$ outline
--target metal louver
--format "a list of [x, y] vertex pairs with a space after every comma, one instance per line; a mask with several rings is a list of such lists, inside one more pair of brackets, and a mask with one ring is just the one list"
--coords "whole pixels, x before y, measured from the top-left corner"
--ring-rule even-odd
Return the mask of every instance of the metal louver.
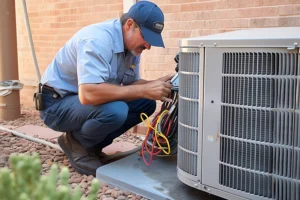
[[278, 200], [296, 200], [300, 199], [300, 121], [300, 105], [299, 101], [300, 85], [300, 69], [298, 57], [299, 55], [295, 53], [283, 53], [271, 52], [267, 53], [253, 52], [246, 53], [226, 52], [223, 56], [222, 79], [221, 116], [220, 134], [219, 183], [224, 186], [245, 192], [251, 194]]
[[[199, 106], [198, 102], [199, 94], [199, 53], [195, 52], [184, 52], [186, 53], [181, 52], [179, 61], [180, 67], [179, 77], [180, 79], [179, 87], [181, 88], [179, 91], [179, 111], [181, 114], [179, 115], [178, 134], [178, 159], [177, 164], [178, 168], [187, 173], [193, 176], [197, 176], [197, 172], [198, 168], [197, 164], [198, 154], [197, 156], [198, 148], [198, 126]], [[189, 87], [191, 85], [194, 87]]]

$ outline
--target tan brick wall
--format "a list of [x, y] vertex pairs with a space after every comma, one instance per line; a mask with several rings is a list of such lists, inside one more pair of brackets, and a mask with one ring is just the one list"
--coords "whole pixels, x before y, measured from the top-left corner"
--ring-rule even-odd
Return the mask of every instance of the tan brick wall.
[[[173, 58], [179, 50], [178, 46], [180, 38], [194, 37], [235, 30], [262, 27], [295, 26], [300, 26], [300, 0], [188, 0], [152, 0], [161, 7], [165, 14], [165, 28], [163, 33], [166, 49], [153, 47], [150, 51], [145, 52], [141, 61], [141, 74], [144, 79], [155, 79], [174, 71], [175, 65]], [[118, 17], [122, 14], [123, 4], [123, 0], [27, 0], [27, 4], [34, 42], [39, 65], [42, 73], [53, 58], [58, 49], [79, 29], [86, 25]], [[18, 55], [20, 80], [27, 85], [31, 85], [37, 81], [35, 70], [30, 52], [27, 34], [25, 26], [21, 1], [16, 1], [18, 38]], [[33, 106], [32, 95], [35, 88], [28, 86], [21, 93], [21, 104], [28, 106]]]
[[[29, 19], [32, 31], [32, 35], [39, 67], [42, 74], [59, 49], [76, 31], [83, 27], [92, 23], [96, 23], [110, 19], [120, 17], [123, 12], [123, 0], [26, 0]], [[33, 106], [32, 96], [35, 90], [32, 86], [37, 84], [38, 80], [33, 61], [30, 49], [22, 4], [22, 1], [16, 1], [17, 36], [18, 46], [19, 79], [25, 84], [25, 88], [21, 92], [21, 103], [28, 108]]]

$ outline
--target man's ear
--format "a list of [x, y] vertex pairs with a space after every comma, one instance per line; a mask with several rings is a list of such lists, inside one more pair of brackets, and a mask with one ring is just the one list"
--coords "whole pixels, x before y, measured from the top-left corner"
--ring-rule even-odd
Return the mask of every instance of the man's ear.
[[133, 29], [131, 28], [134, 27], [135, 24], [133, 19], [129, 18], [125, 24], [126, 31], [127, 30]]

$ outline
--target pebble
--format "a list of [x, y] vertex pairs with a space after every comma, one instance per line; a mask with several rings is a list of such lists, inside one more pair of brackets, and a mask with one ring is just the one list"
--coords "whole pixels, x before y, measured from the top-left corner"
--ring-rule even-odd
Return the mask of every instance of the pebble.
[[108, 189], [109, 191], [109, 188], [105, 186], [105, 187], [102, 188], [102, 191], [105, 193]]
[[38, 150], [36, 148], [32, 148], [28, 151], [35, 152]]
[[23, 148], [18, 152], [23, 153], [24, 153], [28, 151], [30, 150], [26, 148]]
[[80, 184], [83, 189], [84, 187], [84, 189], [88, 188], [88, 184], [83, 182], [83, 183]]
[[113, 189], [109, 189], [105, 191], [105, 194], [111, 194], [113, 191]]
[[70, 168], [69, 171], [70, 172], [75, 172], [75, 169], [74, 168]]
[[53, 163], [51, 159], [47, 159], [45, 162], [46, 164], [51, 165], [53, 164], [51, 163]]
[[64, 159], [65, 158], [58, 156], [60, 157], [55, 157], [54, 160], [55, 162], [59, 161], [63, 161]]
[[100, 200], [102, 200], [108, 197], [105, 196], [107, 195], [102, 195], [101, 197], [100, 195]]
[[11, 139], [8, 137], [3, 137], [2, 136], [1, 141], [9, 141]]
[[82, 177], [78, 178], [75, 178], [74, 181], [76, 183], [80, 183], [82, 179]]
[[45, 168], [49, 168], [50, 166], [46, 163], [41, 165], [43, 166], [41, 167]]
[[123, 192], [119, 191], [112, 191], [111, 196], [115, 198], [119, 198], [117, 197], [123, 194]]
[[5, 143], [4, 142], [3, 147], [10, 147], [10, 144], [9, 143]]
[[95, 177], [91, 175], [90, 174], [87, 178], [88, 181], [92, 181]]
[[35, 147], [37, 148], [35, 149], [39, 150], [43, 149], [43, 146], [39, 145]]
[[47, 151], [39, 151], [40, 155], [48, 155], [50, 153]]
[[127, 198], [124, 196], [118, 196], [117, 199], [120, 200], [125, 200]]
[[50, 151], [53, 155], [54, 153], [55, 155], [56, 151], [55, 149], [51, 149]]
[[103, 198], [103, 200], [114, 200], [114, 198], [112, 197], [106, 197], [108, 198]]
[[64, 160], [63, 163], [65, 166], [69, 166], [69, 164], [68, 160]]
[[64, 156], [65, 154], [66, 153], [57, 152], [53, 154], [56, 156]]
[[131, 194], [132, 193], [128, 191], [124, 191], [124, 194], [127, 196]]

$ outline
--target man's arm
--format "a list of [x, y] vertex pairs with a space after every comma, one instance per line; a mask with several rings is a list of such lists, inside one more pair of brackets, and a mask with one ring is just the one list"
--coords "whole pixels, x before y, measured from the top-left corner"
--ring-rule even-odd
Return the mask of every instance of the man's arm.
[[81, 84], [79, 87], [79, 98], [80, 102], [84, 105], [97, 105], [119, 100], [125, 101], [129, 101], [141, 98], [145, 98], [155, 100], [169, 101], [168, 96], [171, 91], [172, 84], [160, 80], [156, 80], [145, 84], [137, 85], [120, 86], [106, 83], [94, 84]]
[[132, 83], [131, 85], [140, 85], [145, 84], [151, 82], [143, 79], [139, 79], [141, 80], [138, 80]]
[[137, 86], [121, 86], [105, 83], [101, 83], [99, 84], [83, 84], [79, 86], [79, 98], [82, 104], [85, 105], [96, 105], [114, 101], [119, 100], [128, 101], [140, 98], [142, 98], [143, 94], [143, 90], [141, 86], [135, 85]]

